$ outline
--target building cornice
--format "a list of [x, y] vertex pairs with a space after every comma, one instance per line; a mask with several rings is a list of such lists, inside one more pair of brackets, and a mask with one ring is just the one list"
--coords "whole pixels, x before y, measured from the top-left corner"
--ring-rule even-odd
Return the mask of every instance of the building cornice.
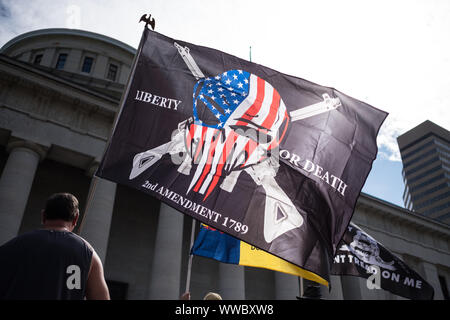
[[93, 39], [107, 43], [120, 48], [133, 55], [136, 53], [136, 49], [120, 41], [110, 37], [92, 32], [81, 30], [76, 29], [56, 28], [45, 29], [37, 30], [25, 33], [18, 36], [14, 38], [9, 41], [0, 49], [0, 53], [4, 52], [15, 44], [24, 40], [36, 37], [57, 35], [66, 36], [77, 36], [86, 38]]
[[392, 221], [397, 221], [400, 223], [414, 227], [417, 231], [429, 232], [443, 237], [450, 241], [450, 227], [449, 225], [414, 212], [385, 201], [366, 194], [362, 193], [361, 194], [357, 202], [357, 206], [367, 209], [381, 216], [386, 217]]
[[[92, 90], [66, 79], [61, 78], [53, 74], [46, 72], [27, 63], [15, 60], [4, 55], [0, 54], [0, 64], [3, 64], [6, 68], [2, 68], [5, 73], [3, 73], [2, 77], [7, 77], [7, 67], [11, 68], [13, 72], [9, 72], [11, 77], [18, 81], [27, 82], [43, 87], [60, 95], [61, 90], [55, 88], [55, 86], [64, 86], [67, 90], [64, 91], [66, 96], [85, 101], [86, 103], [101, 107], [105, 113], [114, 114], [117, 110], [119, 100]], [[24, 74], [20, 74], [21, 71]]]

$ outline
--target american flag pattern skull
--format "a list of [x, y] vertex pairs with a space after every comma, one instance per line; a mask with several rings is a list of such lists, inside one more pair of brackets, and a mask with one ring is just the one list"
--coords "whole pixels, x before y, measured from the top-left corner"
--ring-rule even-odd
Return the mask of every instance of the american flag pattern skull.
[[193, 162], [198, 165], [188, 189], [204, 195], [204, 201], [215, 188], [221, 177], [228, 175], [232, 171], [241, 170], [258, 163], [268, 158], [272, 149], [277, 147], [285, 135], [289, 121], [289, 116], [284, 103], [279, 94], [270, 83], [255, 75], [242, 70], [230, 70], [214, 77], [200, 79], [193, 88], [193, 121], [187, 123], [185, 141], [187, 150]]

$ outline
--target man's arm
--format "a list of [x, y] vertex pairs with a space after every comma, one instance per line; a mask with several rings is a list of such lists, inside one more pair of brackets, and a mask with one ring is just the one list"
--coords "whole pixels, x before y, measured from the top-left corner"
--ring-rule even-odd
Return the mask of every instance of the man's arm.
[[87, 282], [86, 295], [86, 300], [110, 300], [109, 292], [104, 276], [103, 268], [102, 263], [99, 257], [95, 251], [93, 251], [92, 260]]

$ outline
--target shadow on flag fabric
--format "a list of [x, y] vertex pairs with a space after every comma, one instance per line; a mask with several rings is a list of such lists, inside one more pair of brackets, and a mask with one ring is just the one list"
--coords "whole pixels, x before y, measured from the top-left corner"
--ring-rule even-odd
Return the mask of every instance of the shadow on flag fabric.
[[327, 280], [336, 248], [352, 216], [355, 204], [377, 153], [376, 137], [386, 113], [333, 89], [315, 84], [230, 55], [220, 51], [169, 38], [145, 28], [137, 53], [134, 66], [112, 134], [96, 176], [143, 191], [191, 217], [315, 273]]
[[354, 224], [350, 223], [337, 251], [332, 268], [332, 274], [337, 275], [346, 275], [362, 277], [368, 279], [368, 288], [375, 290], [380, 288], [388, 291], [394, 294], [410, 299], [417, 300], [432, 300], [434, 295], [434, 288], [422, 278], [418, 273], [413, 270], [376, 240]]
[[240, 240], [201, 223], [199, 232], [191, 250], [191, 254], [213, 259], [225, 263], [254, 267], [263, 268], [285, 273], [301, 277], [319, 283], [328, 287], [329, 283], [321, 277], [286, 261], [248, 244]]

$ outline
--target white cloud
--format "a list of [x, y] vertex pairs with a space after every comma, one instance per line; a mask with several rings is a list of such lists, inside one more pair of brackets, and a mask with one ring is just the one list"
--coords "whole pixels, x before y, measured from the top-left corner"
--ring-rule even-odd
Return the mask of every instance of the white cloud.
[[[156, 30], [171, 37], [214, 48], [247, 59], [251, 45], [253, 61], [283, 72], [334, 88], [390, 113], [382, 127], [378, 139], [380, 155], [394, 161], [400, 160], [396, 140], [397, 136], [428, 119], [445, 128], [450, 129], [450, 41], [450, 1], [441, 0], [395, 1], [386, 0], [368, 1], [262, 1], [170, 1], [166, 0], [138, 1], [101, 0], [97, 1], [3, 0], [0, 4], [1, 12], [9, 12], [11, 16], [0, 19], [0, 45], [21, 33], [43, 28], [65, 27], [77, 25], [82, 29], [107, 35], [137, 47], [143, 25], [137, 23], [142, 14], [151, 13], [156, 19]], [[71, 8], [79, 8], [80, 16], [77, 21]]]

